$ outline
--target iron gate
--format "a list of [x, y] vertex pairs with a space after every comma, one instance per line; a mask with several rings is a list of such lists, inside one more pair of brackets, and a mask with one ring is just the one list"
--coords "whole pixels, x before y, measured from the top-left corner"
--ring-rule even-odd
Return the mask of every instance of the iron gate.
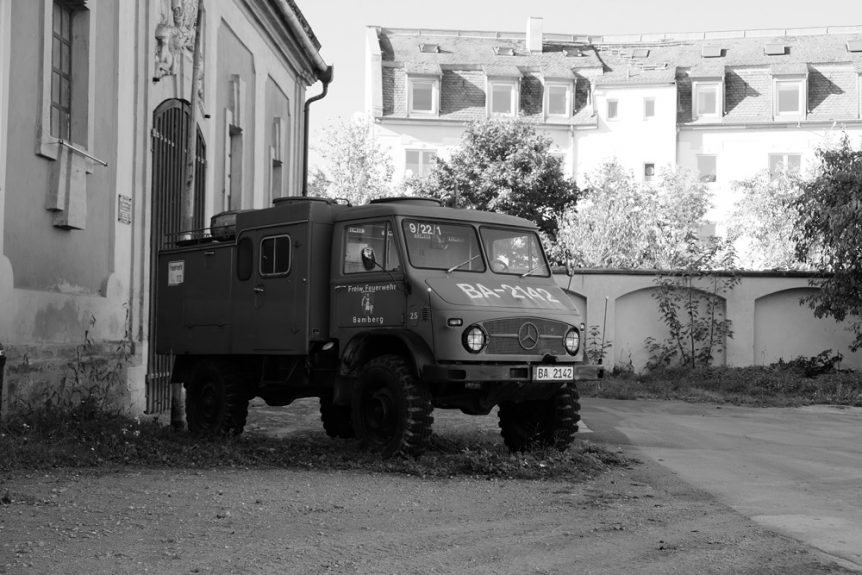
[[[182, 195], [185, 179], [186, 152], [190, 125], [190, 105], [186, 101], [174, 99], [163, 102], [155, 111], [152, 135], [153, 170], [152, 177], [150, 290], [151, 296], [149, 324], [150, 342], [146, 381], [146, 413], [161, 413], [170, 409], [170, 381], [172, 356], [155, 354], [155, 344], [158, 327], [156, 323], [156, 310], [158, 301], [157, 280], [157, 263], [159, 250], [170, 245], [172, 239], [176, 239], [182, 230]], [[206, 160], [205, 145], [201, 132], [198, 127], [196, 141], [194, 208], [194, 229], [204, 228], [204, 203]]]

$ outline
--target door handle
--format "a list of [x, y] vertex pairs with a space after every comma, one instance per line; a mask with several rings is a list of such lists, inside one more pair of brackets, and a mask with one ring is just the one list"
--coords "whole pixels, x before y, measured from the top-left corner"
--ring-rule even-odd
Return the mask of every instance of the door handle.
[[255, 287], [253, 291], [257, 294], [263, 294], [265, 290], [264, 289], [263, 287], [257, 286], [259, 287]]

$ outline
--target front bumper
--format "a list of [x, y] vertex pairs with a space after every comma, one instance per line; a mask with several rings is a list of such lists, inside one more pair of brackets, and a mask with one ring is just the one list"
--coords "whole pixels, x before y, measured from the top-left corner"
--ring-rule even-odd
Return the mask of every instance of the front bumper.
[[[547, 382], [543, 381], [532, 381], [532, 367], [539, 365], [548, 365], [539, 363], [531, 364], [522, 363], [514, 364], [499, 364], [459, 363], [457, 364], [438, 364], [426, 367], [422, 370], [421, 379], [427, 382], [501, 383], [516, 382], [543, 385], [550, 383], [557, 387], [566, 381]], [[600, 379], [604, 374], [603, 366], [583, 364], [573, 364], [573, 381], [586, 381]]]

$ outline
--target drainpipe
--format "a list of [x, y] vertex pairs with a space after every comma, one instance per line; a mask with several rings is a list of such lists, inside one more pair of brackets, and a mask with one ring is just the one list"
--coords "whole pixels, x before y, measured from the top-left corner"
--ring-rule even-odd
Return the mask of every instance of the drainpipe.
[[320, 55], [317, 47], [308, 35], [303, 25], [296, 13], [287, 0], [276, 0], [287, 23], [316, 69], [316, 77], [324, 84], [322, 93], [306, 101], [304, 107], [304, 153], [302, 177], [302, 197], [307, 196], [307, 183], [309, 124], [308, 120], [310, 104], [322, 98], [327, 94], [328, 86], [332, 80], [333, 70], [331, 65], [327, 65]]
[[304, 103], [304, 139], [303, 143], [304, 149], [303, 158], [302, 181], [302, 196], [307, 198], [308, 192], [308, 166], [310, 105], [326, 96], [328, 91], [328, 87], [333, 78], [333, 68], [330, 64], [324, 72], [318, 73], [318, 78], [323, 84], [323, 88], [320, 94], [310, 98]]

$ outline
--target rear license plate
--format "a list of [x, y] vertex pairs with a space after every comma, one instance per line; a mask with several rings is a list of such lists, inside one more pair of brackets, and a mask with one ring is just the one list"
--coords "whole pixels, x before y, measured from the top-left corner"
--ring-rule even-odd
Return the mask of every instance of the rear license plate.
[[572, 366], [533, 366], [533, 380], [538, 381], [572, 381], [574, 372]]

